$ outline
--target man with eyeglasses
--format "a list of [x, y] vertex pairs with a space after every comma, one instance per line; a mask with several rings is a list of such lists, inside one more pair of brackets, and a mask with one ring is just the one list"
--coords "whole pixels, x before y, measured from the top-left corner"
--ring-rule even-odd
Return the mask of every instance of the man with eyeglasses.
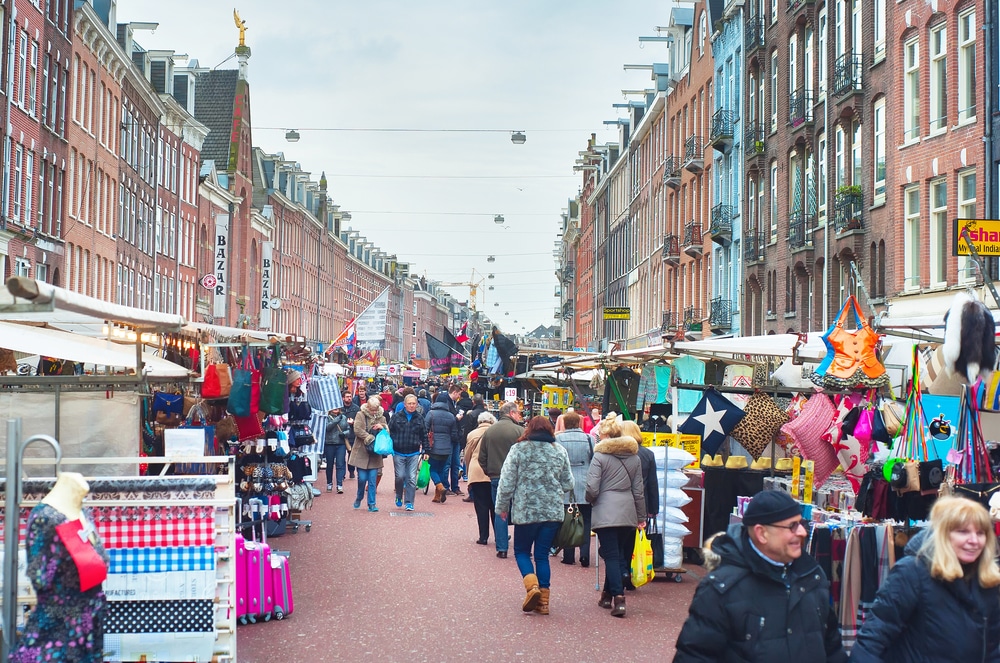
[[799, 661], [841, 663], [848, 660], [842, 644], [837, 616], [830, 604], [830, 582], [816, 560], [802, 550], [809, 531], [809, 522], [802, 519], [802, 507], [785, 492], [765, 491], [753, 497], [745, 508], [742, 524], [735, 524], [706, 542], [705, 554], [708, 573], [698, 586], [676, 645], [675, 663], [719, 661]]

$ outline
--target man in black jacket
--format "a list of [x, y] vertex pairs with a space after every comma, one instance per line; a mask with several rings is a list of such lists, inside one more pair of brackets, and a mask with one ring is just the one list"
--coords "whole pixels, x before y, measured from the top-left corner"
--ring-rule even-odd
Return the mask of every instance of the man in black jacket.
[[784, 492], [766, 491], [755, 496], [746, 507], [742, 524], [731, 525], [728, 531], [713, 538], [705, 561], [710, 573], [699, 584], [689, 609], [689, 615], [677, 640], [674, 663], [737, 661], [741, 662], [806, 661], [813, 663], [845, 663], [847, 655], [843, 648], [836, 614], [830, 606], [830, 584], [817, 562], [802, 549], [808, 530], [801, 514], [801, 506]]

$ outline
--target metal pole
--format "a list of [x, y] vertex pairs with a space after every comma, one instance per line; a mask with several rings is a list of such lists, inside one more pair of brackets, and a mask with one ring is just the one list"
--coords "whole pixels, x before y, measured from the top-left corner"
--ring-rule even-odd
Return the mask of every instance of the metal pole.
[[2, 604], [2, 643], [0, 643], [0, 660], [6, 661], [14, 641], [14, 629], [17, 605], [17, 567], [19, 508], [17, 492], [19, 479], [18, 452], [20, 445], [20, 419], [9, 419], [7, 423], [7, 442], [6, 465], [4, 544]]

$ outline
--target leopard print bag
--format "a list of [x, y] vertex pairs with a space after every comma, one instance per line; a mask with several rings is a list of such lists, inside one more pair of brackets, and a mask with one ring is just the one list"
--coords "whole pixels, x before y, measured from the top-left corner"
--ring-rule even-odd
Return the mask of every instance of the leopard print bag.
[[737, 440], [752, 456], [755, 460], [759, 458], [769, 443], [773, 442], [781, 427], [790, 420], [788, 416], [766, 393], [758, 392], [751, 396], [744, 410], [745, 416], [731, 432], [731, 436]]

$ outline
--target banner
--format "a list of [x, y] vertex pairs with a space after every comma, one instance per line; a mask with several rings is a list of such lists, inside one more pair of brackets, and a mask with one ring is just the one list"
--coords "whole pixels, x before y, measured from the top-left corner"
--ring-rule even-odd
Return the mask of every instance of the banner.
[[387, 317], [389, 293], [388, 285], [377, 298], [359, 315], [355, 322], [356, 341], [359, 347], [364, 350], [384, 349], [386, 340]]
[[258, 328], [263, 330], [270, 329], [271, 323], [272, 273], [272, 262], [273, 242], [265, 241], [261, 246], [262, 263], [261, 268], [261, 301]]
[[445, 375], [450, 373], [452, 368], [451, 359], [452, 353], [452, 349], [440, 340], [431, 335], [429, 332], [425, 332], [430, 366], [430, 372], [435, 375]]
[[227, 309], [227, 302], [229, 290], [228, 286], [229, 230], [229, 214], [218, 214], [215, 219], [215, 244], [213, 264], [213, 272], [215, 279], [215, 283], [213, 299], [213, 315], [217, 323], [223, 323], [226, 317]]
[[450, 359], [453, 369], [464, 365], [467, 357], [463, 346], [446, 327], [443, 331], [442, 342], [452, 350]]

